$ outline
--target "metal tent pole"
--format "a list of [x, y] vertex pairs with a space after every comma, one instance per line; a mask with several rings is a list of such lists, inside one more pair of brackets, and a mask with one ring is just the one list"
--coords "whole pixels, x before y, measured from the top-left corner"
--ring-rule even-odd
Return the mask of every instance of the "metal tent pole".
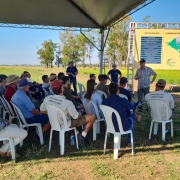
[[102, 72], [103, 70], [103, 63], [104, 49], [104, 30], [102, 30], [101, 33], [101, 43], [100, 56], [100, 74], [104, 73]]

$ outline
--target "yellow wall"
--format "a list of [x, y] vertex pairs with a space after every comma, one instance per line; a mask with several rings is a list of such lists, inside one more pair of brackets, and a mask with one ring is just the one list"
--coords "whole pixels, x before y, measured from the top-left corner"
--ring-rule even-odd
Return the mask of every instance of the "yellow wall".
[[146, 65], [154, 69], [180, 69], [180, 29], [175, 30], [173, 29], [136, 29], [136, 42], [137, 48], [133, 49], [135, 50], [135, 61], [138, 62], [140, 58], [141, 52], [141, 37], [162, 37], [162, 41], [161, 60], [161, 64], [149, 64], [147, 63]]

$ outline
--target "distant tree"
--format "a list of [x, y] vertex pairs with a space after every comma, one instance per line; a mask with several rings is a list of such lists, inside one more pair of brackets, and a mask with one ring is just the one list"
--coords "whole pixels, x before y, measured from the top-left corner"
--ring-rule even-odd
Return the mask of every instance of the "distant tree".
[[148, 15], [146, 16], [142, 19], [142, 22], [150, 22], [150, 16]]
[[60, 51], [60, 47], [58, 45], [56, 52], [56, 54], [55, 65], [57, 65], [59, 69], [60, 65], [63, 65], [62, 58], [60, 57], [61, 53]]
[[50, 41], [44, 41], [42, 44], [42, 48], [37, 51], [38, 56], [39, 55], [38, 59], [40, 59], [41, 64], [45, 65], [48, 68], [50, 65], [52, 69], [53, 66], [54, 56], [55, 51], [57, 46], [56, 43], [53, 43], [52, 40], [48, 40]]

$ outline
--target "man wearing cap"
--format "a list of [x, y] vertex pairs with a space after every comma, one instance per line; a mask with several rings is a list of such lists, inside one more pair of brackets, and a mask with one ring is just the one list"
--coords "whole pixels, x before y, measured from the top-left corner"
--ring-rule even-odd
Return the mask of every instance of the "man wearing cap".
[[[138, 80], [138, 100], [139, 104], [137, 105], [142, 106], [143, 102], [143, 94], [144, 96], [148, 93], [149, 93], [150, 88], [150, 84], [151, 84], [155, 81], [157, 74], [149, 67], [145, 66], [146, 61], [143, 59], [141, 59], [140, 62], [140, 66], [139, 70], [138, 68], [135, 76], [135, 80]], [[154, 76], [153, 77], [152, 81], [150, 81], [150, 76]]]
[[[25, 119], [28, 124], [39, 123], [45, 124], [44, 125], [42, 129], [43, 134], [44, 133], [50, 129], [50, 125], [49, 121], [48, 116], [43, 114], [38, 110], [36, 109], [34, 105], [26, 94], [29, 90], [29, 82], [25, 79], [19, 81], [19, 88], [16, 92], [12, 97], [11, 100], [21, 111]], [[35, 140], [39, 140], [39, 138], [37, 134], [34, 137]]]
[[72, 60], [69, 64], [69, 66], [66, 71], [66, 74], [69, 75], [70, 81], [73, 85], [73, 87], [76, 94], [77, 92], [76, 83], [77, 85], [76, 77], [78, 73], [78, 71], [76, 67], [75, 68], [74, 63]]
[[[69, 128], [76, 127], [80, 127], [85, 124], [85, 128], [81, 134], [78, 134], [78, 138], [79, 144], [80, 147], [84, 147], [84, 140], [87, 134], [91, 128], [95, 120], [95, 116], [91, 114], [92, 115], [82, 115], [81, 112], [78, 112], [72, 102], [72, 101], [66, 99], [66, 98], [63, 94], [64, 88], [62, 82], [58, 81], [60, 80], [56, 80], [52, 82], [51, 86], [53, 91], [55, 95], [51, 95], [45, 98], [43, 102], [40, 107], [40, 110], [44, 112], [47, 112], [46, 105], [51, 105], [56, 107], [62, 110], [64, 113], [67, 120], [67, 123]], [[59, 123], [63, 129], [64, 126], [64, 123], [62, 117], [60, 113], [58, 113], [58, 117]]]
[[122, 73], [117, 69], [115, 68], [117, 67], [115, 63], [114, 65], [113, 63], [112, 68], [108, 73], [108, 78], [110, 74], [111, 78], [111, 82], [114, 83], [118, 84], [118, 82], [122, 75]]
[[15, 93], [17, 89], [17, 85], [19, 80], [19, 77], [16, 75], [9, 75], [7, 79], [7, 83], [6, 83], [8, 86], [6, 89], [4, 96], [5, 99], [9, 102], [10, 102], [12, 97]]
[[97, 85], [96, 90], [100, 90], [106, 93], [108, 97], [109, 93], [108, 92], [109, 86], [105, 84], [107, 84], [107, 79], [109, 79], [107, 75], [99, 75], [99, 78], [98, 76], [100, 83]]
[[6, 84], [6, 80], [7, 76], [3, 74], [0, 74], [0, 96], [3, 96], [5, 92], [6, 89], [5, 88]]
[[[174, 101], [173, 96], [169, 93], [164, 92], [165, 87], [166, 85], [166, 81], [163, 79], [159, 79], [157, 83], [156, 82], [156, 87], [154, 92], [148, 93], [145, 97], [146, 102], [147, 100], [147, 104], [149, 100], [155, 100], [162, 101], [166, 103], [168, 107], [169, 116], [168, 118], [170, 119], [172, 115], [172, 111], [174, 108]], [[166, 118], [166, 112], [164, 108], [162, 111], [162, 117], [165, 118]], [[152, 116], [153, 114], [153, 112], [149, 112], [151, 113]]]

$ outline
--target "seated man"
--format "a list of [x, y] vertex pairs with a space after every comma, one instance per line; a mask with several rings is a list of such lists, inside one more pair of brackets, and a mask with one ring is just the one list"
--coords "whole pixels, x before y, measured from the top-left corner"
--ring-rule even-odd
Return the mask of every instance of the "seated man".
[[76, 108], [77, 109], [82, 109], [83, 108], [82, 104], [80, 104], [76, 101], [75, 100], [72, 95], [70, 89], [70, 84], [71, 86], [70, 81], [70, 80], [68, 76], [64, 76], [62, 79], [63, 89], [64, 87], [63, 94], [66, 98], [68, 100], [72, 101], [72, 102]]
[[[29, 90], [29, 86], [27, 80], [25, 79], [19, 81], [19, 90], [17, 90], [15, 94], [12, 96], [11, 100], [21, 111], [25, 119], [28, 124], [39, 123], [45, 124], [42, 129], [43, 134], [44, 133], [49, 130], [51, 126], [50, 125], [49, 120], [47, 115], [43, 115], [40, 111], [36, 109], [34, 105], [26, 94]], [[39, 138], [37, 134], [34, 137], [35, 140], [39, 140]]]
[[[119, 89], [117, 84], [115, 83], [111, 83], [109, 86], [109, 90], [110, 96], [103, 101], [102, 104], [110, 107], [116, 110], [119, 114], [120, 115], [123, 128], [124, 131], [132, 130], [133, 136], [133, 140], [134, 138], [134, 122], [132, 118], [128, 116], [130, 116], [130, 110], [128, 101], [126, 99], [122, 98], [118, 95], [119, 93]], [[119, 128], [115, 116], [112, 116], [113, 123], [115, 131], [118, 132], [119, 132]], [[130, 146], [131, 144], [130, 135], [128, 135], [128, 145]]]
[[62, 77], [66, 75], [62, 72], [61, 72], [59, 73], [58, 74], [58, 80], [60, 80], [61, 82]]
[[95, 74], [90, 74], [90, 79], [92, 79], [96, 80], [96, 78]]
[[[91, 128], [95, 120], [95, 119], [94, 115], [83, 115], [76, 110], [75, 107], [71, 101], [66, 99], [66, 98], [63, 94], [64, 88], [62, 84], [59, 80], [56, 80], [52, 82], [51, 86], [53, 91], [55, 95], [51, 95], [45, 98], [43, 103], [42, 103], [40, 108], [41, 110], [47, 112], [46, 105], [52, 105], [57, 107], [61, 109], [65, 114], [67, 121], [68, 125], [70, 128], [75, 127], [79, 127], [83, 125], [85, 125], [85, 130], [81, 133], [83, 134], [78, 134], [78, 138], [79, 144], [80, 147], [84, 147], [84, 139]], [[59, 113], [58, 121], [59, 119], [59, 123], [63, 128], [64, 124], [64, 123], [60, 114]]]
[[19, 77], [16, 75], [9, 75], [7, 79], [7, 83], [6, 83], [8, 86], [6, 89], [4, 96], [5, 99], [9, 102], [10, 102], [12, 97], [15, 93], [17, 89], [17, 85], [19, 80]]
[[[13, 138], [13, 141], [15, 146], [25, 139], [27, 135], [27, 131], [23, 129], [17, 128], [19, 127], [15, 124], [10, 124], [10, 123], [8, 120], [4, 121], [4, 120], [0, 118], [0, 138]], [[5, 142], [6, 143], [2, 145], [0, 149], [0, 157], [4, 158], [7, 157], [11, 157], [11, 151], [9, 141]], [[15, 152], [15, 156], [16, 158], [20, 157], [20, 155], [16, 153]]]
[[[166, 81], [162, 79], [159, 79], [157, 83], [156, 82], [156, 87], [154, 92], [149, 93], [145, 96], [145, 100], [147, 101], [152, 100], [157, 100], [162, 101], [166, 103], [168, 107], [169, 117], [167, 118], [171, 119], [172, 115], [172, 111], [174, 108], [174, 101], [173, 96], [169, 93], [164, 92], [165, 87], [166, 85]], [[163, 110], [162, 108], [162, 115], [164, 119], [166, 118], [165, 113], [166, 113], [164, 108]], [[153, 116], [153, 112], [150, 111], [151, 115], [152, 116]]]
[[109, 87], [110, 86], [106, 85], [107, 81], [107, 79], [109, 79], [107, 75], [99, 75], [99, 79], [100, 83], [98, 84], [96, 90], [100, 90], [106, 93], [108, 97], [109, 94], [108, 91]]
[[42, 77], [43, 85], [42, 83], [42, 88], [46, 89], [44, 90], [50, 90], [48, 89], [50, 85], [49, 80], [49, 79], [48, 75], [43, 75]]
[[54, 95], [54, 92], [52, 91], [51, 84], [53, 81], [57, 79], [57, 78], [56, 74], [52, 73], [51, 72], [50, 76], [49, 80], [50, 78], [50, 82], [49, 91], [50, 95]]
[[7, 76], [3, 74], [0, 74], [0, 96], [3, 96], [5, 92], [6, 88], [5, 90]]

